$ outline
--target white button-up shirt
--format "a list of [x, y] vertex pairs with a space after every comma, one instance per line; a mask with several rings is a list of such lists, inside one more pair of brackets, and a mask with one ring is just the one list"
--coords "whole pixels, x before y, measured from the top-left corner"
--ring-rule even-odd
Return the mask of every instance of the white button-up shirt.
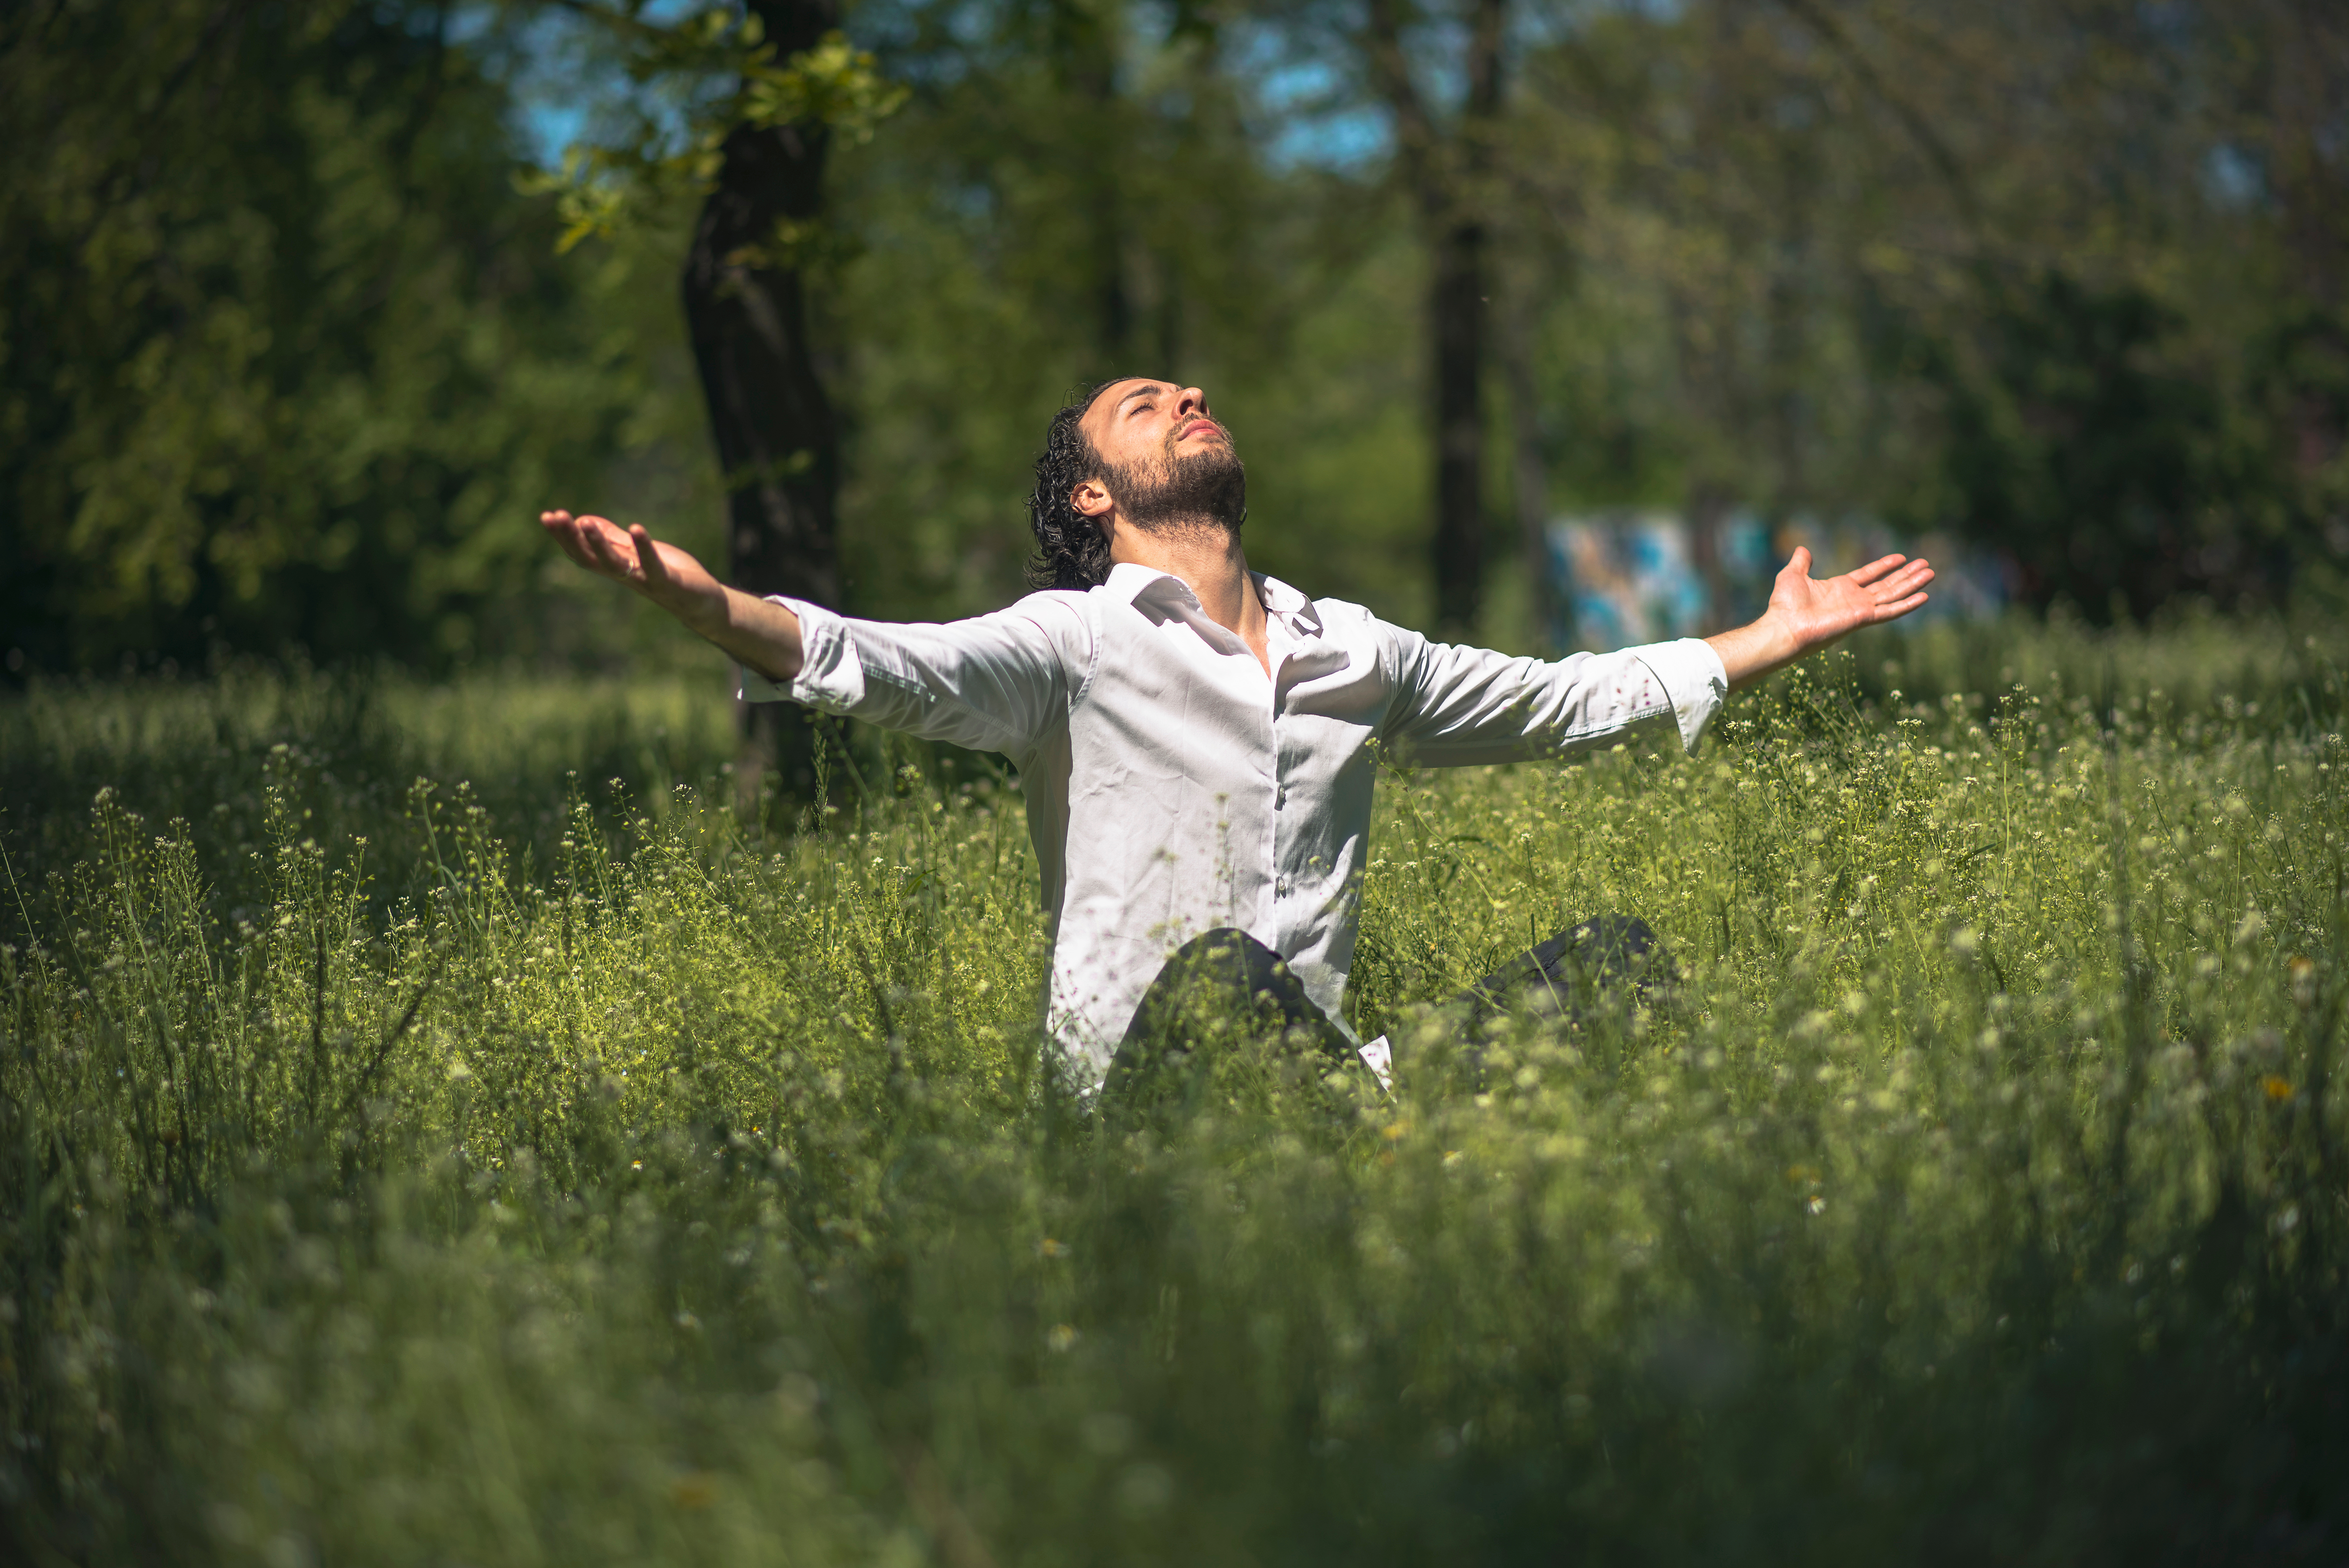
[[1690, 639], [1548, 662], [1434, 643], [1342, 601], [1313, 600], [1260, 573], [1254, 579], [1268, 613], [1268, 675], [1239, 636], [1206, 617], [1193, 591], [1174, 575], [1127, 562], [1092, 590], [1037, 592], [1001, 612], [940, 625], [855, 621], [796, 600], [777, 598], [801, 618], [803, 667], [787, 686], [743, 671], [740, 694], [749, 701], [787, 699], [926, 738], [1005, 755], [1019, 771], [1054, 943], [1047, 1026], [1084, 1077], [1098, 1083], [1163, 962], [1187, 940], [1216, 926], [1243, 929], [1288, 962], [1309, 995], [1342, 1028], [1340, 1004], [1356, 942], [1377, 756], [1420, 766], [1479, 764], [1563, 755], [1605, 744], [1644, 724], [1673, 727], [1691, 751], [1727, 690], [1724, 667], [1705, 642]]

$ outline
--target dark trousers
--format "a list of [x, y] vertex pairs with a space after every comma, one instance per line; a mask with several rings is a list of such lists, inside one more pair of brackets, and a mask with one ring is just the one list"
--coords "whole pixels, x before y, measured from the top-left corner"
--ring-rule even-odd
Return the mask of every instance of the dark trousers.
[[[1145, 993], [1109, 1070], [1103, 1095], [1113, 1104], [1137, 1099], [1195, 1098], [1214, 1070], [1226, 1070], [1239, 1081], [1224, 1087], [1251, 1099], [1278, 1088], [1369, 1072], [1351, 1044], [1311, 999], [1287, 964], [1255, 938], [1235, 928], [1219, 928], [1195, 938], [1171, 956]], [[1503, 1011], [1579, 1020], [1610, 987], [1643, 988], [1651, 976], [1667, 973], [1664, 949], [1650, 926], [1636, 916], [1603, 915], [1579, 922], [1516, 957], [1456, 996], [1455, 1052], [1474, 1072], [1484, 1024]]]

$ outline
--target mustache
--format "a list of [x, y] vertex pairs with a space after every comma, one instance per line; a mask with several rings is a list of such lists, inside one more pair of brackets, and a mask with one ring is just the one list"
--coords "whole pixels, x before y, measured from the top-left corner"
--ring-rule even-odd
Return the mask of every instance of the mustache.
[[1164, 449], [1171, 459], [1176, 456], [1182, 438], [1192, 426], [1201, 423], [1206, 424], [1223, 438], [1227, 447], [1236, 451], [1236, 442], [1228, 428], [1211, 417], [1196, 416], [1169, 429], [1162, 443]]

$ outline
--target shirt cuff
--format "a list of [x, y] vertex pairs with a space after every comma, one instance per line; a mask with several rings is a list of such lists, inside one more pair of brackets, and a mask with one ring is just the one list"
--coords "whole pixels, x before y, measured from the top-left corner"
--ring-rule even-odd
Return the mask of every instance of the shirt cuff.
[[1685, 750], [1693, 756], [1703, 731], [1727, 695], [1726, 667], [1708, 643], [1701, 639], [1688, 638], [1640, 647], [1634, 651], [1662, 686], [1672, 704]]
[[748, 702], [787, 700], [829, 712], [843, 714], [863, 701], [866, 691], [863, 665], [843, 618], [820, 606], [781, 595], [769, 595], [769, 601], [787, 608], [799, 619], [802, 659], [798, 675], [789, 683], [775, 683], [754, 670], [738, 665], [738, 697]]

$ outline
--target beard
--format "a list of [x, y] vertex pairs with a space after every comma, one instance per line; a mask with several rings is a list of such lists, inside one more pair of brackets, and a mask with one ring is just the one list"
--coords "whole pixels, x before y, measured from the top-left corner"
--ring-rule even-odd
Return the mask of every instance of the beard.
[[1101, 460], [1103, 480], [1129, 521], [1148, 533], [1165, 534], [1216, 531], [1237, 535], [1246, 516], [1246, 471], [1226, 431], [1223, 442], [1184, 452], [1171, 431], [1162, 453], [1144, 462], [1123, 467]]

